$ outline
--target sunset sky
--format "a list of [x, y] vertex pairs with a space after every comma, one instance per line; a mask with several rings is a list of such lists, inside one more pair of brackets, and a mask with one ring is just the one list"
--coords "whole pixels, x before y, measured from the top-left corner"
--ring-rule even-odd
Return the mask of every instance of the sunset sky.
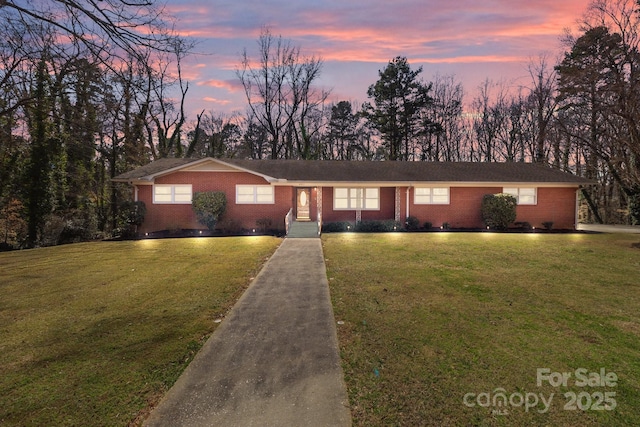
[[247, 108], [244, 93], [235, 74], [243, 48], [252, 56], [257, 52], [257, 41], [262, 27], [269, 27], [273, 35], [280, 35], [300, 47], [303, 54], [322, 56], [324, 63], [319, 84], [331, 90], [330, 101], [349, 100], [363, 102], [367, 100], [366, 91], [378, 78], [378, 72], [395, 56], [406, 56], [414, 69], [423, 65], [422, 79], [430, 81], [436, 73], [443, 75], [453, 74], [464, 86], [468, 98], [474, 95], [479, 84], [486, 79], [515, 81], [514, 85], [527, 83], [527, 63], [545, 53], [553, 60], [561, 51], [560, 39], [566, 27], [577, 33], [577, 23], [591, 0], [393, 0], [297, 0], [266, 0], [254, 1], [232, 0], [167, 0], [166, 10], [177, 19], [176, 30], [181, 34], [198, 40], [197, 53], [186, 62], [186, 75], [191, 85], [187, 101], [190, 118], [195, 118], [195, 111], [230, 112]]

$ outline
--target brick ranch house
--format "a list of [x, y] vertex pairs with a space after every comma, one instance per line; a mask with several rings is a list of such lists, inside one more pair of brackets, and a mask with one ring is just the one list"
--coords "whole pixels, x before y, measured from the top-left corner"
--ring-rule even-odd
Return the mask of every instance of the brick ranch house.
[[393, 220], [403, 223], [409, 215], [416, 217], [421, 223], [430, 222], [436, 228], [447, 222], [451, 228], [482, 228], [481, 201], [485, 194], [508, 193], [518, 198], [517, 222], [527, 222], [537, 228], [547, 221], [552, 221], [554, 229], [575, 229], [577, 220], [577, 192], [581, 186], [590, 185], [591, 181], [547, 167], [528, 163], [403, 162], [215, 159], [211, 158], [191, 159], [161, 159], [116, 177], [112, 181], [132, 184], [135, 200], [145, 202], [147, 214], [138, 232], [147, 233], [170, 229], [205, 229], [197, 221], [191, 206], [191, 199], [194, 192], [223, 191], [228, 199], [224, 216], [249, 230], [257, 228], [256, 221], [267, 218], [271, 220], [273, 228], [284, 230], [288, 220], [324, 223], [340, 221]]

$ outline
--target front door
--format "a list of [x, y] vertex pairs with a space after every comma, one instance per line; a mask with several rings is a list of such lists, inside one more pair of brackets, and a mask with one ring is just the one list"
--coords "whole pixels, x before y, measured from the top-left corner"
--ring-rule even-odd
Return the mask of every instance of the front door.
[[311, 192], [309, 188], [297, 188], [296, 201], [297, 208], [296, 211], [296, 220], [310, 220], [310, 212]]

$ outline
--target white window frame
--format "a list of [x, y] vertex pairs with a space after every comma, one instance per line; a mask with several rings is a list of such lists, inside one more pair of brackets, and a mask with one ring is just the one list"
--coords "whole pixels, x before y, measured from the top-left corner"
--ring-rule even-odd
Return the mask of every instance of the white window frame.
[[[518, 205], [537, 205], [537, 187], [503, 187], [503, 194], [509, 194], [515, 197]], [[534, 193], [532, 194], [526, 194], [528, 193]]]
[[275, 188], [270, 185], [250, 185], [238, 184], [236, 187], [236, 204], [275, 204]]
[[[418, 186], [414, 188], [414, 204], [417, 205], [433, 204], [436, 205], [450, 205], [450, 187], [426, 187]], [[446, 194], [441, 194], [442, 192], [446, 192]]]
[[191, 204], [193, 195], [192, 184], [153, 184], [153, 204]]
[[380, 210], [380, 187], [334, 187], [333, 196], [333, 210], [368, 210], [372, 211], [376, 210]]

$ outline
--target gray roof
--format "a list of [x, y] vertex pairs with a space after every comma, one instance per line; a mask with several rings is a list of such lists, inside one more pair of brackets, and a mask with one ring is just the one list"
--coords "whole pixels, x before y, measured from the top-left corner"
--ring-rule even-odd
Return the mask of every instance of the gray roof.
[[[313, 182], [462, 182], [566, 183], [574, 185], [592, 184], [592, 181], [542, 165], [517, 162], [502, 163], [460, 162], [411, 162], [389, 161], [347, 161], [263, 160], [218, 159], [225, 163], [279, 180]], [[142, 167], [115, 177], [114, 181], [129, 181], [143, 179], [151, 179], [155, 176], [203, 159], [160, 159]]]

